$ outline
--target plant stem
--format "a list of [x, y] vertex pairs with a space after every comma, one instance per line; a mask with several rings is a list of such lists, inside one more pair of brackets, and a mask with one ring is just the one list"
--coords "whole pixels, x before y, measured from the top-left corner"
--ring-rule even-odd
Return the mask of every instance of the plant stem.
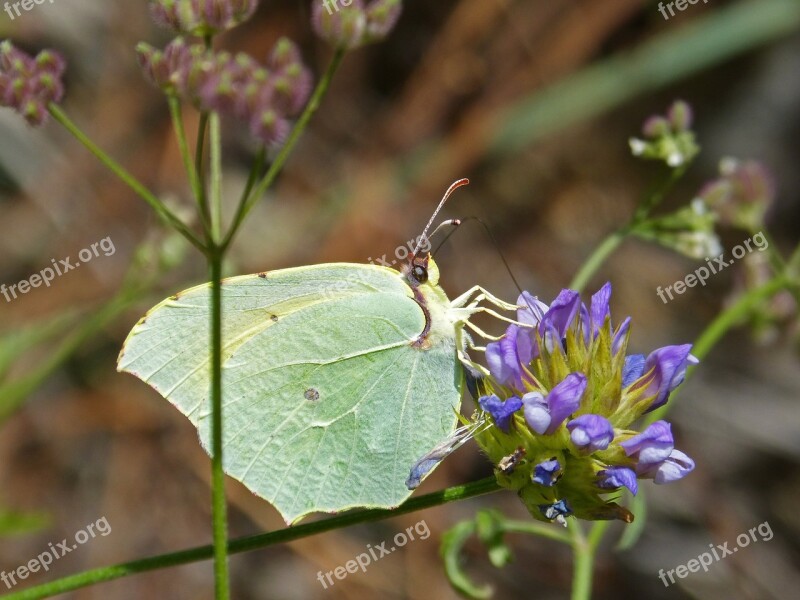
[[198, 174], [199, 179], [200, 191], [200, 202], [201, 210], [206, 222], [210, 222], [210, 212], [206, 192], [206, 184], [204, 178], [199, 175], [205, 173], [204, 168], [204, 147], [209, 116], [207, 112], [201, 112], [198, 125], [198, 131], [195, 152], [195, 169]]
[[569, 288], [580, 292], [608, 258], [624, 240], [627, 236], [629, 231], [628, 227], [624, 227], [606, 237], [583, 264], [570, 283]]
[[[266, 158], [266, 149], [262, 146], [257, 153], [252, 164], [246, 185], [242, 192], [233, 221], [235, 224], [243, 219], [243, 212], [246, 202], [250, 195], [255, 184], [263, 170]], [[232, 241], [235, 230], [232, 226], [221, 245], [222, 248], [226, 250]]]
[[[410, 513], [432, 507], [496, 492], [502, 489], [498, 486], [494, 476], [468, 484], [449, 488], [412, 499], [396, 509], [377, 509], [356, 511], [310, 523], [286, 528], [272, 532], [230, 541], [228, 545], [228, 551], [232, 554], [250, 551], [303, 538], [352, 525], [377, 521]], [[136, 574], [211, 559], [214, 553], [213, 546], [203, 546], [87, 571], [79, 573], [39, 586], [2, 596], [6, 600], [34, 600], [53, 596], [95, 584]]]
[[230, 597], [227, 548], [227, 512], [223, 466], [222, 372], [222, 270], [223, 254], [216, 248], [209, 253], [209, 264], [212, 287], [211, 314], [211, 392], [212, 422], [211, 427], [212, 441], [211, 445], [212, 471], [212, 511], [215, 583], [215, 600], [226, 600]]
[[221, 134], [220, 119], [218, 114], [212, 113], [209, 120], [210, 126], [210, 151], [211, 173], [210, 191], [211, 209], [211, 238], [215, 243], [219, 242], [222, 236], [222, 186]]
[[571, 517], [568, 521], [568, 525], [572, 538], [573, 560], [574, 560], [572, 585], [571, 600], [587, 600], [591, 597], [594, 561], [594, 555], [595, 547], [588, 543], [584, 535], [580, 521]]
[[102, 163], [151, 206], [154, 210], [191, 243], [205, 254], [205, 246], [196, 236], [168, 207], [129, 172], [95, 144], [66, 114], [57, 104], [49, 103], [48, 109], [53, 118], [62, 125]]
[[[760, 303], [786, 288], [789, 282], [785, 275], [780, 275], [761, 286], [751, 290], [742, 296], [732, 305], [717, 316], [704, 330], [692, 346], [692, 354], [701, 360], [707, 356], [710, 351], [731, 328], [737, 324]], [[675, 403], [675, 399], [679, 392], [685, 385], [685, 380], [682, 386], [671, 394], [669, 403], [649, 414], [644, 423], [645, 426], [663, 418]], [[687, 369], [686, 378], [688, 379], [697, 367], [693, 366]]]
[[249, 213], [264, 193], [273, 183], [320, 104], [329, 87], [335, 73], [338, 69], [346, 53], [345, 49], [341, 48], [336, 50], [332, 59], [322, 77], [317, 84], [313, 93], [303, 112], [293, 128], [282, 148], [265, 175], [255, 188], [238, 215], [238, 219], [234, 220], [226, 238], [227, 245], [232, 241], [241, 225]]
[[189, 149], [184, 126], [180, 101], [178, 97], [174, 95], [168, 95], [168, 103], [173, 124], [179, 148], [184, 165], [185, 170], [189, 179], [195, 201], [197, 205], [198, 214], [203, 224], [204, 230], [208, 231], [209, 225], [206, 217], [204, 203], [204, 189], [196, 166], [191, 157]]

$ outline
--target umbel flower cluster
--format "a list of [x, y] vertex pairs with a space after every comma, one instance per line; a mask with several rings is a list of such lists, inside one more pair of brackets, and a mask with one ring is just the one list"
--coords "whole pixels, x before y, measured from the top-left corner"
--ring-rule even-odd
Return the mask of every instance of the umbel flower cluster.
[[179, 33], [187, 33], [192, 35], [201, 36], [211, 35], [223, 32], [240, 24], [252, 16], [258, 5], [258, 0], [158, 0], [150, 2], [150, 11], [155, 22], [159, 25]]
[[182, 36], [171, 41], [162, 52], [145, 43], [140, 43], [137, 48], [139, 60], [149, 79], [167, 93], [176, 95], [192, 103], [200, 110], [215, 111], [241, 120], [248, 124], [253, 136], [268, 145], [280, 145], [290, 130], [289, 119], [299, 113], [307, 101], [312, 85], [311, 74], [302, 61], [296, 44], [286, 38], [279, 39], [264, 66], [245, 53], [232, 54], [224, 51], [207, 50], [202, 43], [193, 43]]
[[0, 105], [12, 108], [25, 118], [29, 124], [37, 126], [43, 124], [48, 116], [47, 105], [52, 102], [60, 102], [64, 93], [62, 78], [65, 68], [65, 62], [59, 53], [49, 50], [43, 50], [35, 58], [14, 47], [9, 40], [0, 43]]
[[518, 298], [518, 325], [510, 325], [502, 338], [486, 346], [486, 357], [491, 376], [479, 381], [481, 410], [490, 416], [495, 426], [480, 430], [475, 439], [496, 466], [498, 483], [517, 492], [533, 516], [542, 520], [561, 520], [569, 513], [587, 520], [616, 519], [631, 522], [634, 515], [614, 501], [623, 487], [636, 495], [639, 479], [653, 479], [658, 485], [681, 479], [694, 468], [694, 461], [675, 448], [670, 424], [660, 419], [640, 432], [631, 429], [631, 424], [644, 414], [666, 404], [671, 392], [683, 381], [687, 366], [698, 361], [690, 354], [691, 345], [666, 346], [647, 355], [627, 354], [631, 318], [613, 328], [609, 308], [611, 285], [607, 283], [592, 298], [588, 308], [582, 303], [577, 292], [564, 289], [549, 306], [525, 292]]
[[387, 36], [396, 23], [402, 10], [401, 0], [373, 0], [366, 5], [363, 0], [315, 0], [312, 6], [312, 25], [318, 36], [336, 47], [351, 49], [381, 40]]

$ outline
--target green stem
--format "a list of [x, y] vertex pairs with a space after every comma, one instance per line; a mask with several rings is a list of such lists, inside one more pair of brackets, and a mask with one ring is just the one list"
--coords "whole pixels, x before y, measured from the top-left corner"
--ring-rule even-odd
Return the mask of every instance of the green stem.
[[212, 469], [212, 511], [215, 583], [215, 600], [226, 600], [230, 598], [227, 548], [227, 511], [225, 491], [225, 478], [223, 470], [222, 365], [222, 271], [223, 254], [214, 248], [209, 254], [209, 264], [212, 287], [211, 320], [211, 361], [212, 371], [211, 375], [212, 441], [211, 445]]
[[[762, 286], [753, 289], [742, 296], [732, 305], [717, 316], [704, 330], [692, 346], [692, 354], [701, 360], [707, 356], [710, 351], [728, 331], [743, 319], [760, 303], [786, 288], [789, 282], [785, 275], [779, 275]], [[679, 391], [685, 387], [685, 380], [683, 385], [670, 395], [670, 402], [649, 414], [645, 421], [645, 426], [663, 418], [674, 404]], [[687, 371], [686, 380], [692, 375], [696, 367], [690, 367]]]
[[211, 113], [209, 122], [210, 126], [210, 145], [211, 179], [210, 185], [211, 207], [211, 236], [214, 241], [218, 243], [221, 238], [222, 224], [222, 186], [221, 131], [219, 114]]
[[[266, 158], [266, 149], [262, 146], [257, 153], [251, 167], [247, 182], [242, 192], [233, 221], [233, 223], [237, 223], [243, 220], [243, 213], [247, 199], [249, 198], [255, 184], [263, 170]], [[232, 237], [236, 229], [232, 226], [221, 245], [225, 251], [229, 247], [232, 241]]]
[[636, 227], [648, 218], [652, 210], [658, 206], [680, 178], [685, 174], [688, 164], [675, 169], [671, 169], [664, 179], [649, 192], [640, 203], [634, 215], [628, 224], [606, 237], [582, 265], [570, 284], [569, 288], [581, 292], [586, 285], [607, 259]]
[[204, 191], [196, 164], [192, 159], [190, 153], [183, 122], [181, 105], [178, 97], [173, 95], [168, 95], [168, 103], [175, 133], [186, 173], [187, 173], [198, 210], [198, 214], [204, 227], [204, 231], [208, 234], [209, 230], [209, 224], [206, 218], [206, 212], [204, 204]]
[[[373, 522], [414, 512], [424, 509], [499, 491], [495, 478], [490, 477], [468, 484], [449, 488], [412, 499], [396, 509], [378, 509], [357, 511], [268, 533], [230, 541], [227, 548], [231, 554], [241, 553], [288, 542], [337, 529], [363, 523]], [[54, 596], [102, 582], [113, 580], [136, 574], [210, 559], [213, 555], [213, 546], [204, 546], [91, 570], [76, 574], [39, 586], [2, 596], [6, 600], [34, 600]]]
[[200, 188], [201, 206], [201, 210], [206, 222], [210, 222], [210, 211], [206, 191], [206, 184], [204, 179], [201, 174], [205, 173], [204, 168], [204, 147], [209, 116], [207, 112], [201, 112], [198, 125], [198, 130], [195, 154], [195, 169], [198, 174]]
[[590, 544], [585, 537], [580, 523], [577, 519], [571, 518], [568, 521], [568, 525], [572, 538], [573, 560], [574, 560], [572, 585], [571, 600], [589, 600], [591, 596], [594, 564], [595, 547]]
[[169, 210], [167, 206], [151, 192], [129, 172], [95, 144], [62, 110], [57, 104], [49, 103], [48, 109], [53, 118], [62, 125], [102, 163], [143, 199], [164, 219], [198, 249], [205, 253], [205, 246], [181, 220]]
[[346, 49], [337, 49], [331, 61], [322, 77], [319, 81], [310, 99], [279, 153], [264, 176], [245, 203], [237, 219], [233, 222], [226, 239], [229, 244], [234, 238], [238, 230], [251, 210], [275, 180], [298, 141], [302, 135], [310, 120], [318, 108], [329, 87], [335, 73], [338, 69], [346, 53]]
[[579, 270], [570, 283], [569, 288], [580, 292], [608, 258], [626, 238], [628, 234], [628, 228], [624, 227], [605, 238], [584, 263]]

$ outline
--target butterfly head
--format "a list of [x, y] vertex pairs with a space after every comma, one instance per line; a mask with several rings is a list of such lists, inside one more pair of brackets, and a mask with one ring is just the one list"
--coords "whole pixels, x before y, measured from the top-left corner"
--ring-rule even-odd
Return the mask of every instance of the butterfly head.
[[439, 277], [439, 271], [434, 259], [430, 253], [417, 254], [412, 257], [404, 271], [409, 284], [415, 288], [421, 285], [427, 284], [435, 287], [438, 285]]

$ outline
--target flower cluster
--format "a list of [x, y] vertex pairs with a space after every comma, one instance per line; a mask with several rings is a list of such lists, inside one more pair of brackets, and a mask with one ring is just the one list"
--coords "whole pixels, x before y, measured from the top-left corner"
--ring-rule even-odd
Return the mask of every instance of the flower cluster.
[[137, 48], [139, 60], [149, 79], [168, 93], [186, 99], [200, 109], [230, 115], [247, 123], [253, 136], [269, 145], [280, 145], [289, 131], [288, 119], [298, 114], [307, 101], [312, 85], [312, 79], [309, 71], [302, 62], [298, 48], [290, 40], [283, 38], [277, 42], [264, 66], [247, 54], [241, 53], [234, 55], [228, 52], [207, 50], [202, 44], [193, 44], [180, 37], [169, 43], [163, 51], [141, 42]]
[[258, 5], [258, 0], [150, 0], [150, 7], [151, 14], [155, 22], [159, 25], [179, 33], [200, 36], [213, 35], [233, 28], [251, 17]]
[[642, 132], [645, 139], [631, 138], [629, 142], [633, 155], [645, 158], [664, 161], [669, 166], [675, 168], [689, 163], [700, 151], [695, 139], [694, 133], [691, 129], [692, 119], [691, 107], [685, 102], [676, 100], [668, 110], [666, 116], [656, 115], [652, 116], [645, 121]]
[[496, 466], [499, 484], [517, 491], [534, 517], [545, 520], [560, 519], [569, 513], [584, 519], [619, 519], [629, 522], [634, 518], [629, 511], [603, 496], [617, 493], [624, 487], [636, 495], [639, 479], [648, 478], [659, 484], [679, 480], [694, 468], [693, 460], [675, 448], [669, 423], [660, 419], [639, 432], [630, 429], [631, 424], [642, 415], [665, 404], [671, 392], [683, 381], [687, 366], [698, 362], [690, 353], [691, 345], [666, 346], [644, 355], [626, 353], [631, 322], [629, 317], [613, 329], [609, 309], [611, 285], [607, 283], [594, 295], [588, 308], [581, 302], [577, 291], [565, 290], [548, 306], [526, 292], [518, 298], [517, 324], [510, 325], [502, 339], [486, 346], [486, 357], [491, 376], [478, 381], [479, 405], [495, 424], [474, 437]]
[[401, 0], [374, 0], [365, 6], [364, 0], [314, 0], [312, 8], [312, 25], [315, 31], [320, 37], [336, 47], [351, 49], [384, 39], [395, 25], [402, 10]]
[[776, 193], [775, 183], [771, 174], [762, 164], [756, 161], [741, 161], [731, 158], [721, 160], [719, 168], [720, 178], [708, 183], [700, 190], [698, 197], [716, 212], [722, 223], [750, 231], [756, 231], [764, 225], [765, 214], [774, 201]]
[[43, 50], [35, 58], [16, 48], [9, 40], [0, 43], [0, 105], [14, 109], [26, 119], [29, 124], [37, 126], [43, 124], [48, 116], [47, 105], [52, 102], [60, 102], [64, 93], [62, 78], [66, 64], [60, 54], [50, 50]]

